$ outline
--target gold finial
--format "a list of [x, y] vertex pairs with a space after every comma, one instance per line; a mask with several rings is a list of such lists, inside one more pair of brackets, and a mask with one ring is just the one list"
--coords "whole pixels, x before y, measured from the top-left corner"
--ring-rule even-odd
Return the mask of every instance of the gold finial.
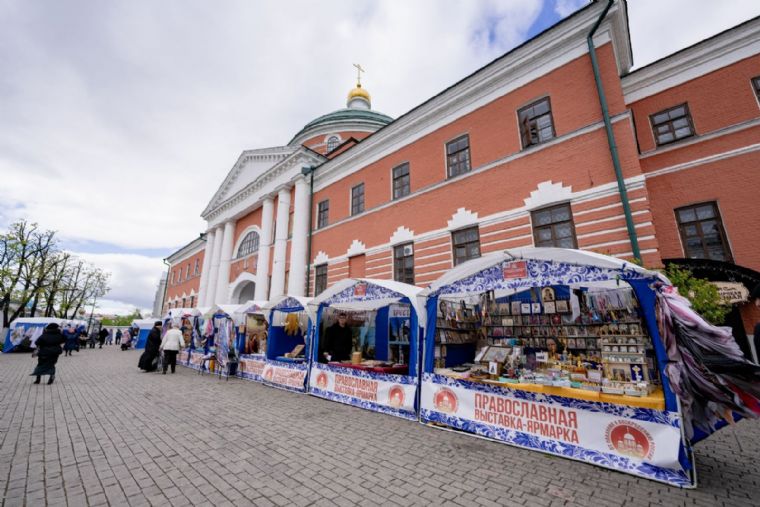
[[360, 64], [353, 64], [353, 66], [357, 68], [357, 87], [361, 87], [361, 83], [360, 81], [362, 72], [365, 72], [363, 68], [362, 68]]

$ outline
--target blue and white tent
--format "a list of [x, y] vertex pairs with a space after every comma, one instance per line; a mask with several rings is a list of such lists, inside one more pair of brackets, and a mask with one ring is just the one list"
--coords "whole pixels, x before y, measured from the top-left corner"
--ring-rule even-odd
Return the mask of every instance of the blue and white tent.
[[11, 322], [4, 341], [3, 352], [6, 353], [16, 350], [30, 350], [35, 348], [35, 342], [41, 335], [46, 325], [53, 323], [57, 323], [62, 329], [67, 321], [57, 318], [32, 317], [30, 318], [18, 318]]
[[135, 340], [135, 349], [144, 349], [146, 345], [148, 335], [150, 331], [153, 327], [157, 319], [140, 319], [134, 320], [131, 324], [131, 328], [138, 328], [139, 332], [137, 337], [133, 337], [133, 340]]

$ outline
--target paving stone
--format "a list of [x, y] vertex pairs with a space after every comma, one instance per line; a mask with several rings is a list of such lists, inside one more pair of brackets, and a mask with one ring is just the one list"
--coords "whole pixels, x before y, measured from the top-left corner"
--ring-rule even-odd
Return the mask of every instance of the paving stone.
[[60, 360], [55, 386], [33, 386], [28, 382], [29, 364], [27, 355], [0, 354], [0, 429], [0, 479], [0, 505], [209, 505], [262, 506], [285, 505], [462, 505], [558, 505], [631, 506], [665, 505], [714, 506], [756, 506], [760, 494], [760, 423], [741, 420], [734, 430], [723, 431], [695, 446], [700, 488], [684, 490], [576, 462], [473, 438], [464, 434], [441, 431], [415, 423], [237, 379], [224, 383], [182, 367], [172, 377], [138, 372], [135, 367], [140, 352], [105, 348], [85, 351]]

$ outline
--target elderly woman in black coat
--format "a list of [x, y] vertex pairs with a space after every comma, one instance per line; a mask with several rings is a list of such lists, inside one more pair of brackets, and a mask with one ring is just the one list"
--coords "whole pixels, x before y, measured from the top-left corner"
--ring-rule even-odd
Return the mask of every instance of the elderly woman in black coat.
[[157, 369], [157, 359], [160, 353], [159, 349], [161, 342], [162, 321], [156, 321], [147, 338], [147, 341], [144, 352], [141, 356], [137, 367], [147, 372], [154, 371]]
[[49, 375], [48, 385], [53, 383], [55, 378], [55, 366], [59, 357], [62, 352], [61, 345], [65, 342], [65, 338], [61, 332], [58, 324], [52, 323], [46, 326], [44, 332], [36, 341], [38, 363], [35, 369], [31, 375], [36, 376], [35, 384], [39, 384], [41, 380], [41, 375]]

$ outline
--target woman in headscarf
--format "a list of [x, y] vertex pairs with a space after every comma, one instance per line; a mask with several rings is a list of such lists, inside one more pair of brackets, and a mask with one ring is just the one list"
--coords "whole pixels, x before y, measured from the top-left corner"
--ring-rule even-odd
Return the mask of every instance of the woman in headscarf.
[[160, 353], [159, 348], [161, 344], [161, 339], [162, 321], [156, 321], [147, 338], [147, 341], [144, 352], [139, 359], [138, 367], [146, 372], [155, 371], [157, 368], [157, 359]]
[[62, 351], [61, 346], [66, 340], [60, 330], [59, 325], [55, 323], [51, 323], [46, 326], [44, 332], [36, 342], [38, 363], [35, 369], [31, 375], [36, 376], [35, 384], [39, 384], [41, 380], [41, 375], [49, 375], [48, 385], [54, 383], [55, 373], [55, 365]]

